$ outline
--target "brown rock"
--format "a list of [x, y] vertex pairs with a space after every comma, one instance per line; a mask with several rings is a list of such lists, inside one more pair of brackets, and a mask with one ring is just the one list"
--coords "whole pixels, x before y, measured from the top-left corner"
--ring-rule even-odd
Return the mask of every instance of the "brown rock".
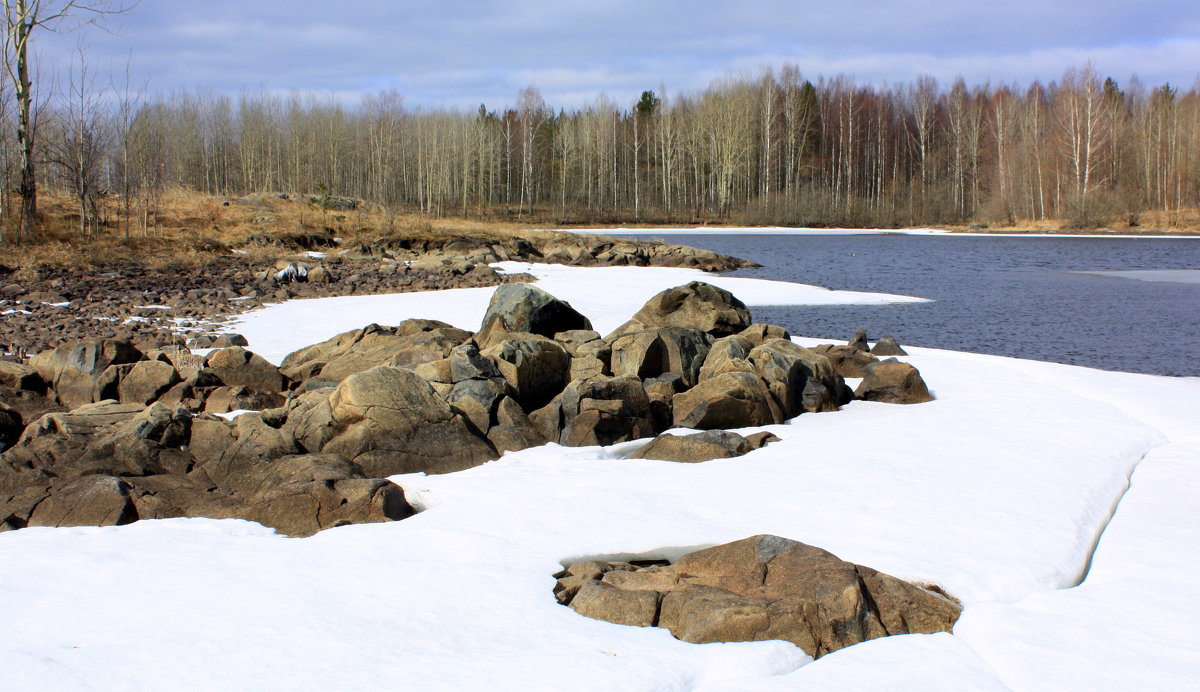
[[701, 382], [691, 389], [676, 395], [673, 400], [674, 424], [679, 427], [702, 429], [722, 429], [748, 427], [783, 422], [784, 414], [772, 397], [767, 387], [756, 374], [744, 372], [727, 372]]
[[109, 366], [134, 363], [144, 359], [143, 354], [127, 341], [94, 338], [67, 342], [49, 351], [43, 351], [30, 358], [28, 363], [54, 390], [57, 400], [69, 408], [73, 408], [93, 402], [98, 378]]
[[92, 475], [73, 479], [53, 479], [47, 488], [45, 497], [33, 509], [29, 516], [27, 525], [31, 527], [98, 526], [120, 525], [130, 523], [137, 519], [137, 514], [129, 495], [129, 485], [121, 479], [109, 476]]
[[907, 352], [903, 349], [894, 337], [890, 336], [882, 336], [875, 345], [870, 352], [877, 356], [908, 356]]
[[496, 340], [494, 344], [483, 351], [482, 355], [491, 359], [513, 392], [513, 396], [525, 411], [532, 411], [542, 407], [562, 391], [567, 383], [570, 370], [570, 357], [560, 345], [551, 339], [531, 334], [505, 333], [504, 338]]
[[634, 315], [632, 320], [648, 327], [680, 327], [696, 329], [718, 337], [739, 333], [751, 325], [750, 312], [743, 303], [727, 291], [703, 282], [692, 282], [686, 285], [666, 290], [653, 297]]
[[783, 639], [793, 643], [815, 658], [868, 639], [896, 634], [950, 632], [962, 606], [941, 594], [843, 560], [824, 550], [775, 536], [761, 535], [687, 554], [670, 566], [652, 566], [639, 569], [584, 563], [563, 573], [556, 590], [558, 599], [584, 615], [622, 624], [665, 627], [681, 640], [698, 643]]
[[280, 370], [289, 378], [298, 381], [319, 380], [333, 384], [340, 382], [351, 374], [362, 372], [379, 365], [391, 365], [399, 367], [412, 367], [446, 358], [452, 349], [468, 340], [472, 333], [435, 320], [410, 319], [393, 328], [383, 327], [373, 324], [358, 330], [343, 333], [324, 342], [303, 348], [285, 357]]
[[709, 430], [704, 432], [687, 435], [662, 434], [636, 451], [628, 458], [661, 460], [677, 462], [694, 463], [715, 459], [741, 456], [752, 449], [748, 439], [739, 434], [721, 430]]
[[917, 369], [909, 364], [890, 359], [874, 364], [869, 368], [866, 376], [855, 391], [855, 396], [863, 400], [902, 404], [923, 403], [934, 399]]
[[168, 363], [155, 360], [146, 360], [133, 364], [120, 380], [117, 388], [118, 398], [122, 403], [146, 405], [152, 403], [173, 386], [182, 380], [174, 367]]
[[697, 329], [674, 327], [649, 329], [625, 334], [612, 341], [611, 350], [611, 368], [615, 376], [632, 375], [644, 379], [657, 377], [666, 373], [673, 373], [681, 376], [684, 389], [695, 385], [700, 380], [700, 372], [713, 342], [711, 335]]
[[329, 397], [331, 423], [337, 432], [320, 451], [338, 454], [355, 463], [369, 476], [378, 477], [411, 472], [445, 473], [472, 467], [497, 456], [489, 443], [472, 433], [462, 418], [451, 410], [449, 404], [435, 394], [427, 382], [409, 370], [385, 366], [379, 366], [346, 378]]
[[828, 358], [837, 374], [844, 378], [861, 378], [866, 376], [867, 366], [879, 360], [869, 352], [847, 346], [823, 344], [811, 349], [815, 352]]
[[287, 389], [287, 380], [276, 367], [260, 356], [239, 346], [232, 346], [209, 353], [205, 365], [223, 384], [231, 386], [243, 386], [255, 391], [266, 392], [279, 392]]
[[490, 346], [499, 339], [505, 339], [510, 333], [528, 333], [550, 338], [561, 332], [592, 329], [590, 321], [567, 303], [556, 298], [540, 288], [524, 283], [513, 283], [498, 287], [494, 293], [484, 316], [477, 340], [481, 346]]

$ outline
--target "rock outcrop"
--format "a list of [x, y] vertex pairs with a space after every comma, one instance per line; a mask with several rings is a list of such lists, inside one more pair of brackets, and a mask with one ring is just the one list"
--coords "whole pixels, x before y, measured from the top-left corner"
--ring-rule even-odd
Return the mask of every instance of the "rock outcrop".
[[556, 598], [582, 615], [624, 625], [665, 627], [678, 639], [695, 643], [788, 640], [814, 658], [863, 641], [894, 634], [950, 632], [961, 611], [960, 605], [937, 590], [919, 587], [869, 568], [844, 561], [825, 550], [776, 536], [760, 535], [684, 555], [673, 564], [638, 567], [632, 564], [589, 561], [573, 564], [557, 576]]
[[869, 366], [866, 375], [855, 391], [855, 396], [862, 400], [901, 404], [911, 404], [927, 402], [934, 399], [918, 370], [909, 364], [891, 358]]

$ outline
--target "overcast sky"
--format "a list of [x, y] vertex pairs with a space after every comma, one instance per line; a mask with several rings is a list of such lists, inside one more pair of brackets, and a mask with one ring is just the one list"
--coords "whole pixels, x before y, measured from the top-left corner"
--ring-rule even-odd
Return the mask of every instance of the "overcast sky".
[[795, 62], [807, 77], [844, 73], [874, 83], [906, 81], [926, 72], [946, 82], [961, 74], [971, 83], [1055, 80], [1065, 68], [1092, 60], [1100, 73], [1123, 81], [1135, 73], [1146, 83], [1191, 86], [1200, 71], [1200, 0], [900, 0], [743, 0], [739, 2], [656, 0], [393, 0], [142, 0], [131, 11], [108, 22], [115, 36], [91, 29], [60, 36], [42, 34], [37, 53], [47, 65], [64, 65], [79, 39], [85, 41], [91, 68], [123, 70], [128, 56], [135, 83], [146, 82], [153, 93], [186, 87], [234, 93], [244, 88], [328, 93], [355, 103], [362, 94], [395, 88], [410, 106], [499, 106], [514, 102], [520, 88], [536, 85], [551, 106], [575, 106], [603, 92], [625, 104], [644, 89], [697, 90], [719, 76]]

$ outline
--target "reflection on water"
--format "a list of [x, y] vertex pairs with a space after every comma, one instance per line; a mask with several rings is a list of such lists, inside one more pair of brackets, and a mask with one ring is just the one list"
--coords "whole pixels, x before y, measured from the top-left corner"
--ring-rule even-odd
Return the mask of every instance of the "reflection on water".
[[735, 275], [810, 283], [838, 289], [894, 293], [932, 298], [934, 302], [880, 306], [794, 307], [754, 307], [755, 320], [781, 324], [798, 335], [845, 340], [860, 326], [868, 326], [871, 338], [890, 333], [906, 344], [1006, 355], [1124, 371], [1200, 376], [1200, 284], [1174, 281], [1116, 280], [1093, 272], [1200, 270], [1200, 239], [1021, 238], [875, 235], [851, 236], [787, 236], [671, 235], [667, 241], [706, 248], [757, 261], [764, 267], [737, 271]]

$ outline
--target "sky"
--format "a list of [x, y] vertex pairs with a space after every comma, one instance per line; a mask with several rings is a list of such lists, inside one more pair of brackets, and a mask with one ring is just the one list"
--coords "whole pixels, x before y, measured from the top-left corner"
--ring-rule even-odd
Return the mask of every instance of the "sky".
[[405, 0], [142, 0], [125, 14], [108, 18], [109, 33], [90, 27], [58, 34], [42, 33], [34, 48], [45, 73], [68, 66], [82, 41], [90, 69], [125, 74], [152, 94], [187, 88], [236, 93], [244, 89], [325, 94], [353, 104], [366, 94], [395, 89], [411, 107], [498, 107], [514, 103], [521, 88], [536, 86], [551, 107], [576, 107], [602, 94], [631, 105], [642, 90], [697, 91], [718, 79], [793, 63], [809, 78], [842, 74], [875, 84], [906, 82], [926, 73], [946, 84], [961, 74], [969, 83], [1049, 81], [1058, 78], [1066, 68], [1092, 61], [1099, 73], [1123, 82], [1135, 73], [1144, 83], [1191, 86], [1200, 74], [1200, 3], [1195, 0], [1042, 0], [1038, 1], [870, 0], [743, 0], [739, 2], [656, 0], [556, 0]]

